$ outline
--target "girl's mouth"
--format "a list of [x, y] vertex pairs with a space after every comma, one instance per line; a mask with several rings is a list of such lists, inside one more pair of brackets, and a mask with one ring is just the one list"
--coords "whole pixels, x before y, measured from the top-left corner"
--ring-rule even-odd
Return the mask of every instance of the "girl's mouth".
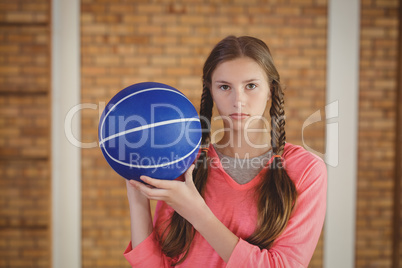
[[240, 113], [233, 113], [229, 115], [232, 119], [237, 120], [241, 120], [246, 119], [249, 115], [250, 114]]

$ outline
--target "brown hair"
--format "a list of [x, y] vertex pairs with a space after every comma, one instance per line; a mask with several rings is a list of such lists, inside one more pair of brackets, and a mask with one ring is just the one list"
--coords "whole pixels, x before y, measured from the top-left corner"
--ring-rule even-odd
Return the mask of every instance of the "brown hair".
[[[275, 66], [268, 46], [262, 41], [256, 38], [247, 36], [238, 37], [228, 36], [217, 44], [211, 52], [204, 65], [203, 72], [203, 89], [200, 108], [201, 125], [203, 130], [201, 146], [208, 147], [210, 143], [210, 125], [212, 114], [213, 102], [210, 90], [212, 73], [220, 63], [242, 57], [249, 57], [258, 63], [267, 75], [272, 98], [272, 102], [270, 110], [271, 124], [271, 144], [274, 155], [283, 155], [286, 137], [285, 135], [284, 96], [280, 83], [280, 78]], [[297, 196], [296, 188], [293, 182], [288, 176], [284, 168], [283, 158], [275, 157], [260, 185], [256, 189], [257, 196], [258, 218], [255, 231], [246, 241], [262, 248], [269, 249], [275, 240], [285, 228], [295, 204]], [[195, 235], [195, 231], [191, 224], [174, 211], [168, 227], [160, 237], [162, 249], [167, 256], [174, 258], [184, 253], [183, 257], [176, 263], [181, 263], [187, 257], [191, 243]], [[208, 174], [208, 156], [206, 152], [202, 151], [193, 173], [194, 182], [199, 192], [203, 196]]]

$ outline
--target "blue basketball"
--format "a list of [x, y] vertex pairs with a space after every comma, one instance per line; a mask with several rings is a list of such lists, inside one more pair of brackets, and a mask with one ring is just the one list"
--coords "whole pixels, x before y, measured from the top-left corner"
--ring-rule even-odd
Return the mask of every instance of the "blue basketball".
[[105, 158], [111, 167], [124, 178], [138, 180], [141, 175], [146, 175], [154, 178], [172, 180], [184, 173], [194, 161], [198, 153], [201, 140], [201, 126], [199, 117], [195, 108], [185, 95], [173, 87], [164, 84], [152, 82], [145, 82], [132, 85], [118, 92], [109, 102], [103, 112], [99, 123], [98, 134], [100, 147]]

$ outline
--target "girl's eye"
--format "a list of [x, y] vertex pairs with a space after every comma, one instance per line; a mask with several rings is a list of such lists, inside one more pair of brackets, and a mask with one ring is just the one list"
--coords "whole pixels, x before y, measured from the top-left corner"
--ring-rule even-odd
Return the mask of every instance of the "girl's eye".
[[248, 89], [255, 89], [256, 87], [256, 85], [251, 83], [249, 84], [247, 84], [246, 87]]
[[222, 90], [227, 91], [225, 90], [229, 90], [230, 87], [227, 85], [221, 85], [219, 88]]

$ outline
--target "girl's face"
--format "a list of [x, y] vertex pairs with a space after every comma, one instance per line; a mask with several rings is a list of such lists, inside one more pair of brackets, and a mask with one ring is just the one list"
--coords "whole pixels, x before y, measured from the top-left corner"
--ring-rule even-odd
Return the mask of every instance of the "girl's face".
[[236, 130], [250, 128], [260, 128], [264, 126], [262, 119], [268, 101], [270, 97], [270, 91], [267, 76], [259, 64], [249, 57], [242, 57], [231, 60], [219, 64], [212, 74], [211, 83], [211, 94], [219, 113], [223, 120], [225, 128], [230, 128]]

